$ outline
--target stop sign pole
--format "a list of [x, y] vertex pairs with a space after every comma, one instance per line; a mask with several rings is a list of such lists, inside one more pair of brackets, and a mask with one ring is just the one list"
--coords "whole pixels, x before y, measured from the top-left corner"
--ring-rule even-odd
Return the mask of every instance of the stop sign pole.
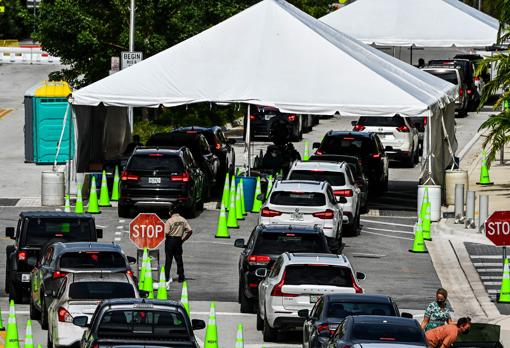
[[506, 247], [510, 245], [510, 211], [496, 211], [488, 218], [484, 224], [485, 229], [486, 237], [490, 240], [497, 246], [502, 246], [503, 252], [503, 264], [507, 256], [507, 252]]

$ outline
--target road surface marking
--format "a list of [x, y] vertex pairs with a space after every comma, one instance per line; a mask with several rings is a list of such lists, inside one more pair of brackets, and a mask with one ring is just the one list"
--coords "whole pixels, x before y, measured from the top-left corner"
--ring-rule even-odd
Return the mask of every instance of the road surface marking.
[[472, 264], [474, 265], [472, 266], [477, 267], [494, 267], [503, 266], [503, 263], [490, 263], [480, 262], [476, 262]]
[[361, 219], [359, 220], [363, 222], [374, 223], [388, 225], [403, 227], [414, 227], [414, 225], [402, 224], [394, 223], [390, 222], [378, 221], [373, 221], [365, 219]]
[[470, 258], [474, 258], [489, 259], [502, 259], [502, 256], [500, 255], [471, 255]]
[[124, 219], [120, 219], [119, 221], [118, 219], [119, 223], [123, 223], [126, 221]]
[[406, 231], [396, 230], [382, 229], [365, 226], [363, 226], [363, 229], [368, 229], [378, 231], [387, 232], [398, 233], [409, 234], [414, 235], [414, 232]]
[[489, 273], [498, 272], [502, 272], [502, 268], [481, 268], [476, 270], [480, 273]]
[[114, 237], [114, 241], [121, 241], [121, 238], [120, 237], [116, 237], [115, 239]]
[[483, 280], [498, 280], [499, 278], [499, 280], [503, 277], [499, 276], [481, 276], [479, 277]]
[[115, 232], [115, 235], [121, 235], [122, 233], [122, 231], [119, 231]]
[[396, 236], [391, 236], [383, 234], [372, 232], [365, 231], [362, 233], [376, 235], [385, 237], [389, 238], [393, 238], [406, 240], [413, 241], [413, 239], [409, 238], [402, 237]]
[[105, 229], [106, 228], [109, 226], [105, 225], [97, 225], [96, 223], [96, 227]]
[[122, 226], [118, 226], [115, 228], [119, 229], [123, 229], [125, 227]]
[[220, 242], [204, 241], [189, 241], [188, 243], [194, 244], [196, 243], [209, 244], [226, 245], [231, 246], [234, 244], [230, 243]]

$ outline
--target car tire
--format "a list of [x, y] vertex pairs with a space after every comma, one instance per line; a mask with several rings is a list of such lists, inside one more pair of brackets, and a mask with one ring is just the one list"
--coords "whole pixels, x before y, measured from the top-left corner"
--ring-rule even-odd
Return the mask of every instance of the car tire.
[[46, 304], [45, 296], [43, 295], [41, 298], [41, 314], [40, 323], [41, 327], [43, 330], [47, 330], [48, 328], [48, 312]]
[[41, 312], [36, 308], [33, 302], [32, 296], [30, 294], [30, 305], [29, 309], [30, 317], [31, 320], [39, 320], [41, 316]]
[[48, 330], [47, 339], [47, 348], [54, 348], [54, 347], [53, 343], [51, 339], [50, 333]]
[[10, 276], [9, 295], [9, 301], [13, 300], [15, 304], [21, 304], [23, 300], [23, 289], [20, 287], [16, 288], [15, 285], [11, 272], [9, 272]]
[[260, 310], [259, 312], [258, 307], [257, 305], [256, 316], [256, 330], [259, 331], [263, 331], [264, 325], [264, 321], [260, 316]]
[[15, 249], [13, 245], [10, 245], [6, 247], [6, 266], [5, 285], [5, 292], [9, 294], [10, 289], [11, 279], [11, 275], [10, 271], [11, 267], [10, 260], [10, 256], [14, 251]]
[[197, 217], [197, 203], [195, 202], [193, 202], [191, 206], [185, 209], [185, 214], [186, 218], [193, 219]]
[[369, 208], [368, 203], [367, 201], [365, 204], [360, 207], [360, 214], [365, 214], [369, 212]]
[[243, 313], [254, 313], [254, 306], [252, 302], [248, 299], [244, 293], [243, 289], [244, 287], [242, 283], [240, 283], [239, 286], [239, 294], [238, 294], [240, 306], [240, 312]]
[[130, 218], [131, 216], [131, 206], [122, 204], [119, 201], [118, 208], [118, 216], [122, 218]]
[[263, 341], [266, 342], [276, 342], [277, 340], [277, 333], [278, 333], [276, 329], [270, 327], [266, 317], [264, 318], [263, 327]]
[[361, 229], [360, 228], [360, 217], [359, 212], [351, 225], [347, 227], [348, 235], [351, 236], [359, 236], [360, 234]]
[[331, 253], [336, 254], [338, 254], [340, 250], [339, 251], [338, 239], [336, 238], [329, 238], [328, 236], [327, 240], [329, 248]]
[[408, 168], [414, 168], [415, 161], [415, 157], [416, 155], [414, 151], [413, 151], [409, 157], [405, 160], [404, 165]]
[[420, 161], [420, 157], [419, 148], [418, 148], [415, 153], [414, 159], [414, 163], [415, 165], [419, 163]]

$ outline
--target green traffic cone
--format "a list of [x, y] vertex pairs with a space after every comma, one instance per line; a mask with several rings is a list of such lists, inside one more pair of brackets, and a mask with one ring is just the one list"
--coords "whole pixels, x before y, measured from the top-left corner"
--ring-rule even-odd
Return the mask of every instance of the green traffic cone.
[[243, 330], [243, 326], [242, 324], [238, 324], [236, 338], [235, 344], [235, 348], [244, 348], [244, 343]]
[[422, 206], [422, 226], [423, 236], [424, 240], [432, 241], [431, 234], [431, 222], [430, 218], [431, 210], [431, 203], [429, 202], [427, 203], [423, 203]]
[[109, 196], [106, 174], [105, 170], [103, 170], [102, 175], [100, 191], [99, 206], [102, 207], [107, 207], [111, 206]]
[[77, 194], [75, 208], [74, 212], [79, 214], [84, 213], [84, 209], [83, 202], [81, 186], [78, 182], [77, 187]]
[[187, 282], [185, 279], [184, 282], [182, 284], [182, 288], [181, 297], [180, 301], [183, 306], [188, 314], [189, 317], [190, 315], [190, 311], [188, 295]]
[[118, 167], [117, 165], [115, 168], [113, 184], [111, 198], [110, 200], [113, 201], [118, 201], [120, 197], [119, 190], [120, 183], [120, 179]]
[[222, 197], [222, 202], [227, 208], [229, 205], [229, 194], [230, 190], [229, 185], [230, 181], [229, 177], [229, 173], [227, 173], [225, 179]]
[[310, 156], [309, 155], [309, 145], [308, 141], [304, 141], [304, 149], [303, 156], [302, 160], [304, 161], [308, 161]]
[[168, 299], [168, 295], [166, 287], [165, 270], [164, 266], [162, 266], [160, 271], [160, 275], [159, 280], [157, 292], [157, 299], [162, 300], [166, 300]]
[[215, 237], [216, 238], [230, 238], [230, 235], [227, 226], [227, 219], [225, 206], [223, 202], [221, 202], [221, 207], [218, 222], [217, 231]]
[[89, 197], [87, 212], [91, 214], [100, 214], [101, 212], [99, 208], [97, 194], [96, 181], [94, 176], [92, 176], [92, 180], [91, 185]]
[[5, 327], [3, 323], [1, 308], [0, 311], [0, 331], [5, 331]]
[[240, 180], [240, 189], [241, 203], [241, 207], [243, 216], [247, 215], [247, 212], [245, 207], [245, 203], [244, 186], [244, 182], [242, 178]]
[[32, 330], [32, 324], [31, 320], [27, 320], [25, 337], [24, 348], [34, 348]]
[[510, 274], [509, 263], [508, 258], [505, 258], [504, 263], [504, 268], [503, 273], [498, 302], [502, 303], [506, 303], [510, 302]]
[[11, 300], [9, 306], [9, 312], [7, 330], [5, 342], [5, 348], [19, 348], [18, 330], [16, 320], [15, 305], [13, 300]]
[[210, 303], [210, 308], [208, 324], [206, 330], [204, 345], [204, 348], [218, 348], [218, 338], [216, 320], [215, 303], [214, 301]]
[[476, 183], [479, 185], [493, 185], [493, 181], [492, 183], [489, 176], [489, 171], [487, 163], [487, 156], [485, 150], [483, 150], [482, 154], [482, 158], [480, 172], [480, 181]]
[[263, 204], [263, 200], [259, 199], [259, 198], [262, 194], [261, 190], [261, 186], [260, 177], [257, 177], [256, 189], [255, 190], [253, 206], [251, 211], [255, 213], [259, 213]]
[[266, 199], [268, 198], [273, 186], [273, 178], [271, 174], [268, 178], [268, 183], [266, 191]]
[[426, 247], [424, 241], [421, 223], [416, 223], [415, 234], [412, 249], [409, 250], [410, 252], [415, 253], [427, 253]]
[[143, 291], [147, 293], [148, 294], [147, 298], [150, 299], [154, 299], [154, 289], [153, 285], [152, 268], [152, 263], [150, 258], [149, 256], [145, 268], [143, 286]]
[[235, 206], [236, 187], [235, 182], [235, 176], [232, 176], [230, 185], [229, 198], [229, 203], [227, 207], [228, 207], [229, 213], [230, 211], [231, 206], [230, 202], [234, 201], [234, 208]]
[[67, 193], [65, 196], [65, 201], [64, 212], [69, 212], [67, 213], [71, 212], [70, 199], [69, 195]]
[[241, 187], [240, 182], [237, 186], [235, 198], [235, 211], [237, 220], [244, 220], [243, 209], [242, 211], [241, 194]]
[[144, 248], [142, 256], [141, 266], [139, 274], [138, 284], [138, 288], [141, 292], [143, 289], [143, 285], [145, 274], [145, 270], [146, 264], [148, 257], [148, 249], [146, 248]]
[[235, 229], [239, 228], [238, 221], [237, 223], [236, 205], [235, 198], [236, 194], [235, 187], [235, 182], [232, 186], [231, 184], [230, 193], [230, 198], [228, 214], [227, 225], [228, 228], [235, 228]]

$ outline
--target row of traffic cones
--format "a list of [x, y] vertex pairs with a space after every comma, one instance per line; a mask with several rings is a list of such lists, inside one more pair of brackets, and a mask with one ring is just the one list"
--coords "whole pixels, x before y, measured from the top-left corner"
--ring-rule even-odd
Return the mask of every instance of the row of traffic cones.
[[[216, 306], [215, 302], [210, 302], [210, 308], [204, 343], [204, 348], [219, 348], [218, 335], [218, 331], [216, 319]], [[235, 348], [244, 348], [244, 342], [243, 325], [238, 323], [235, 344]]]
[[[5, 348], [20, 348], [20, 340], [18, 334], [15, 306], [14, 301], [11, 300], [9, 306], [9, 310], [7, 330], [4, 336], [3, 332], [6, 330], [3, 323], [0, 310], [0, 336], [3, 336], [5, 340], [4, 344], [2, 346]], [[26, 328], [23, 348], [34, 348], [33, 336], [32, 331], [32, 323], [29, 319], [26, 324]], [[36, 348], [42, 348], [42, 344], [38, 344]]]
[[[111, 207], [111, 201], [119, 201], [119, 191], [120, 179], [118, 167], [116, 167], [115, 170], [112, 191], [110, 196], [107, 184], [106, 172], [103, 169], [101, 180], [99, 199], [97, 193], [97, 189], [95, 176], [92, 176], [88, 203], [86, 212], [92, 214], [100, 214], [101, 212], [100, 207]], [[77, 192], [74, 213], [85, 213], [85, 209], [83, 201], [81, 185], [77, 184]], [[71, 212], [70, 198], [68, 194], [65, 197], [65, 201], [64, 212]]]
[[[243, 179], [241, 178], [237, 186], [235, 185], [236, 179], [234, 175], [229, 181], [229, 175], [227, 172], [221, 201], [220, 211], [215, 238], [230, 238], [229, 228], [235, 229], [239, 228], [239, 221], [244, 220], [244, 217], [247, 213], [244, 198], [244, 191]], [[260, 212], [263, 202], [260, 198], [262, 194], [260, 177], [257, 178], [253, 204], [251, 212], [256, 213]], [[269, 193], [272, 186], [272, 177], [270, 177], [268, 183], [268, 188], [267, 193]]]
[[420, 209], [418, 213], [418, 221], [415, 226], [414, 230], [414, 239], [412, 247], [409, 251], [413, 253], [427, 253], [426, 245], [425, 244], [425, 240], [432, 241], [430, 230], [431, 222], [430, 218], [431, 216], [431, 203], [429, 197], [428, 188], [425, 188], [422, 203]]

